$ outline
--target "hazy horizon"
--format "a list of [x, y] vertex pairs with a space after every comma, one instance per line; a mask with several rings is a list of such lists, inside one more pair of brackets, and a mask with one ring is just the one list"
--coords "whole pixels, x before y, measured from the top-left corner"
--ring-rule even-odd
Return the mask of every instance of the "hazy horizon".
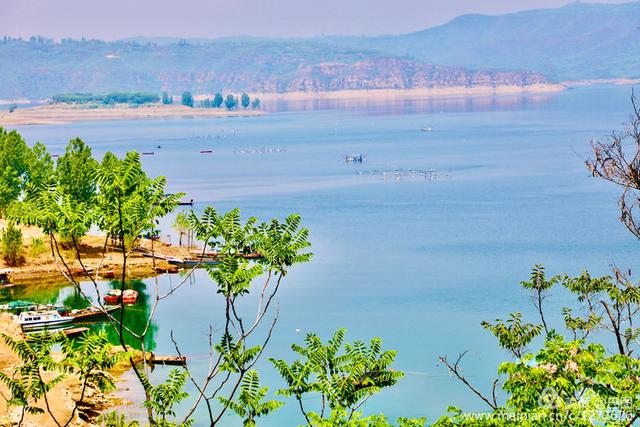
[[[561, 7], [572, 2], [564, 0], [523, 0], [516, 3], [511, 0], [489, 0], [483, 1], [453, 0], [444, 5], [440, 2], [419, 0], [396, 0], [392, 7], [386, 2], [366, 0], [326, 0], [322, 3], [309, 0], [279, 0], [277, 4], [266, 4], [253, 0], [238, 0], [232, 4], [220, 1], [184, 0], [178, 5], [166, 0], [139, 0], [133, 4], [125, 0], [113, 0], [108, 3], [96, 3], [77, 0], [61, 0], [54, 3], [44, 0], [1, 0], [0, 5], [0, 36], [25, 37], [37, 35], [58, 39], [63, 38], [91, 38], [109, 40], [136, 37], [212, 38], [245, 36], [254, 37], [311, 37], [329, 35], [374, 35], [407, 33], [443, 24], [458, 16], [470, 13], [496, 15], [534, 9]], [[628, 3], [627, 0], [600, 0], [587, 3]]]

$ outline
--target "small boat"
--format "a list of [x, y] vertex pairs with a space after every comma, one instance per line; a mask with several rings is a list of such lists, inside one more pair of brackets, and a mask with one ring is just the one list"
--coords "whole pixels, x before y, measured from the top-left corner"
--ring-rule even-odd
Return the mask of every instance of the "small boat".
[[213, 150], [200, 150], [200, 154], [209, 154], [213, 153]]
[[10, 269], [4, 269], [0, 270], [0, 288], [6, 288], [11, 287], [14, 285], [13, 283], [10, 275], [13, 271]]
[[89, 327], [77, 327], [75, 328], [70, 328], [62, 330], [62, 331], [66, 336], [70, 338], [75, 337], [82, 335], [88, 331], [89, 331]]
[[199, 266], [203, 267], [206, 265], [215, 265], [220, 264], [221, 260], [214, 258], [208, 258], [202, 257], [204, 258], [187, 258], [183, 259], [173, 258], [168, 259], [167, 262], [171, 265], [184, 268], [191, 267], [199, 267]]
[[35, 302], [16, 300], [18, 301], [12, 301], [6, 304], [0, 305], [0, 310], [9, 311], [15, 311], [17, 314], [22, 311], [33, 310], [38, 306]]
[[110, 289], [107, 293], [103, 298], [105, 302], [110, 305], [114, 305], [118, 304], [122, 301], [123, 304], [127, 305], [136, 303], [138, 295], [138, 291], [128, 289], [122, 292], [118, 289]]
[[108, 271], [103, 271], [99, 273], [100, 277], [105, 278], [111, 279], [115, 278], [115, 272], [112, 270], [106, 270]]
[[106, 317], [108, 313], [112, 313], [120, 308], [119, 306], [114, 306], [110, 305], [104, 307], [104, 310], [96, 307], [90, 307], [86, 309], [73, 310], [69, 312], [69, 316], [73, 318], [74, 322], [82, 322], [96, 320]]
[[58, 328], [73, 321], [73, 317], [67, 316], [63, 316], [57, 311], [37, 312], [27, 311], [21, 313], [18, 318], [18, 322], [22, 328], [23, 331], [32, 331], [52, 329]]
[[71, 269], [72, 274], [77, 275], [87, 275], [93, 272], [94, 270], [93, 268], [85, 267], [87, 268], [78, 267], [76, 268]]
[[144, 152], [141, 154], [146, 155], [153, 155], [156, 153], [152, 152]]
[[138, 296], [138, 292], [137, 291], [128, 289], [129, 290], [125, 290], [122, 294], [122, 298], [123, 304], [135, 304], [137, 300]]
[[121, 294], [121, 290], [117, 289], [110, 289], [103, 298], [105, 303], [112, 305], [118, 304], [120, 301]]
[[421, 131], [426, 132], [430, 132], [434, 129], [430, 127], [423, 127], [421, 130]]
[[167, 273], [174, 274], [179, 272], [179, 269], [176, 267], [166, 267], [168, 268], [162, 267], [155, 267], [154, 270], [157, 273]]
[[352, 154], [350, 155], [346, 155], [345, 158], [345, 162], [348, 163], [363, 163], [364, 160], [366, 156], [362, 154]]
[[194, 200], [192, 199], [188, 200], [180, 200], [178, 203], [179, 206], [193, 206]]
[[152, 353], [149, 358], [149, 362], [155, 365], [159, 364], [162, 365], [185, 366], [187, 361], [186, 356], [157, 356]]

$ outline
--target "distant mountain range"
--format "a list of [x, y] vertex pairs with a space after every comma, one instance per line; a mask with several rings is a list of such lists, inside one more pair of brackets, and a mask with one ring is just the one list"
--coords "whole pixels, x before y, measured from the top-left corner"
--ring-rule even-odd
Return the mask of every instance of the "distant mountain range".
[[555, 80], [630, 78], [640, 78], [640, 2], [617, 4], [600, 4], [576, 2], [560, 8], [534, 10], [497, 16], [463, 15], [444, 25], [405, 35], [364, 38], [352, 37], [330, 37], [325, 41], [359, 49], [370, 49], [378, 52], [405, 55], [417, 60], [447, 65], [475, 68], [525, 70], [543, 73]]
[[52, 42], [41, 38], [26, 40], [0, 39], [0, 98], [41, 98], [64, 92], [159, 91], [167, 90], [175, 95], [187, 90], [197, 93], [210, 93], [220, 90], [260, 92], [325, 91], [361, 89], [406, 89], [428, 87], [520, 86], [566, 80], [640, 77], [640, 2], [614, 5], [576, 3], [557, 9], [536, 10], [498, 16], [464, 15], [444, 25], [405, 35], [373, 37], [328, 37], [309, 39], [269, 39], [249, 37], [236, 38], [179, 40], [168, 38], [140, 38], [109, 42], [92, 40]]

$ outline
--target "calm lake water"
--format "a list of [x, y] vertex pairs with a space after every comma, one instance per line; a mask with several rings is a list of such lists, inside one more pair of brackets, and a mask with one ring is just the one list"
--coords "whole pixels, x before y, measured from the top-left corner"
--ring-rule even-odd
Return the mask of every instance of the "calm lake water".
[[[379, 103], [309, 103], [266, 105], [271, 114], [260, 117], [224, 119], [178, 119], [88, 123], [53, 126], [27, 126], [19, 128], [29, 143], [42, 141], [52, 153], [62, 153], [69, 138], [82, 137], [100, 158], [108, 149], [121, 155], [129, 150], [156, 153], [142, 158], [149, 175], [166, 175], [172, 192], [183, 191], [196, 201], [196, 212], [211, 204], [221, 211], [240, 206], [244, 214], [266, 219], [299, 212], [312, 233], [314, 261], [292, 271], [279, 295], [280, 319], [266, 356], [291, 359], [290, 343], [301, 341], [307, 331], [327, 336], [340, 327], [347, 327], [349, 340], [382, 336], [385, 348], [398, 349], [397, 368], [408, 373], [398, 386], [370, 400], [366, 412], [384, 412], [390, 416], [427, 416], [431, 421], [453, 404], [468, 410], [485, 410], [480, 402], [437, 365], [437, 357], [468, 350], [465, 373], [487, 390], [500, 362], [508, 357], [478, 323], [521, 310], [533, 320], [530, 301], [517, 284], [528, 277], [533, 264], [543, 263], [550, 273], [577, 274], [586, 269], [595, 274], [607, 274], [612, 263], [633, 269], [638, 244], [618, 221], [617, 202], [619, 189], [591, 177], [584, 165], [591, 138], [600, 138], [623, 125], [630, 113], [630, 87], [591, 87], [550, 95], [444, 99]], [[196, 273], [194, 280], [159, 307], [150, 344], [157, 354], [174, 354], [169, 332], [174, 332], [195, 373], [202, 373], [208, 365], [207, 332], [210, 325], [221, 327], [221, 303], [204, 271]], [[26, 298], [53, 301], [73, 300], [73, 289], [62, 286], [36, 291], [18, 287], [3, 298]], [[293, 402], [260, 424], [264, 426], [296, 425], [302, 421]], [[264, 383], [274, 390], [282, 384], [268, 362], [259, 366]], [[180, 280], [179, 275], [157, 277], [158, 286], [164, 289]], [[343, 157], [349, 154], [366, 154], [363, 164], [346, 164]], [[156, 291], [156, 278], [138, 286], [151, 298]], [[426, 179], [414, 170], [438, 170], [438, 179]], [[560, 294], [549, 303], [557, 308], [568, 302]], [[236, 418], [228, 417], [226, 426], [241, 425]], [[146, 308], [143, 301], [137, 308], [142, 319]], [[162, 235], [173, 234], [166, 220]], [[213, 154], [200, 154], [199, 150], [214, 150]]]

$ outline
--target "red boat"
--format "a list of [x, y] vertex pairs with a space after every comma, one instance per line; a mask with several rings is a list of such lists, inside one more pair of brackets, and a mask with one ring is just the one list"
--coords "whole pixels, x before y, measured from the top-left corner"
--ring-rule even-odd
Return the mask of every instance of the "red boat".
[[126, 305], [135, 304], [138, 296], [138, 292], [134, 290], [126, 290], [122, 292], [118, 289], [113, 289], [108, 291], [104, 298], [105, 303], [112, 305], [119, 304], [122, 298], [122, 303]]
[[104, 302], [110, 305], [115, 305], [120, 303], [121, 291], [118, 289], [110, 289], [104, 297]]
[[138, 292], [134, 290], [125, 290], [122, 294], [122, 300], [124, 304], [135, 304], [137, 300], [138, 294]]

